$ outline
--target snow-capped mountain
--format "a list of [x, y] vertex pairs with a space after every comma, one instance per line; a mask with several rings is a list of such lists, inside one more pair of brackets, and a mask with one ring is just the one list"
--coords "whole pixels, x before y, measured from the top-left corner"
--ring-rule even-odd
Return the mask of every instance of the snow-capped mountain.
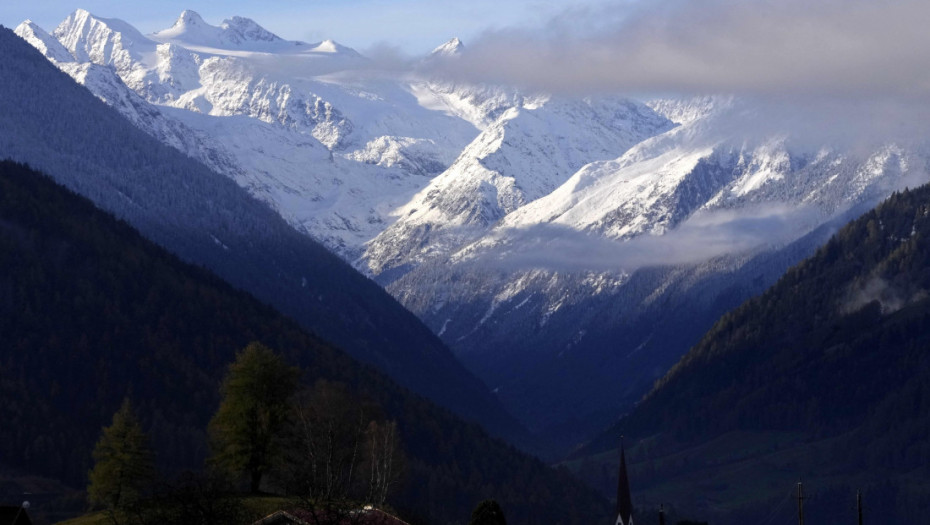
[[469, 144], [450, 168], [436, 177], [408, 203], [396, 211], [397, 220], [369, 244], [365, 256], [371, 271], [377, 274], [399, 267], [411, 267], [469, 242], [520, 209], [552, 192], [581, 167], [595, 159], [612, 158], [645, 138], [670, 127], [671, 123], [640, 104], [628, 101], [566, 101], [537, 97], [523, 99], [520, 104], [508, 109]]
[[452, 39], [434, 49], [427, 58], [446, 58], [460, 55], [465, 49], [464, 45], [460, 39], [454, 36]]
[[[64, 20], [51, 34], [62, 45], [54, 45], [23, 25], [17, 31], [40, 49], [55, 49], [45, 56], [59, 64], [78, 63], [109, 67], [129, 89], [189, 131], [180, 135], [198, 137], [198, 144], [182, 150], [233, 178], [281, 213], [289, 222], [352, 260], [363, 255], [365, 245], [398, 219], [400, 209], [428, 188], [432, 177], [450, 169], [447, 179], [462, 171], [475, 171], [481, 162], [542, 167], [555, 163], [538, 181], [524, 176], [519, 188], [507, 173], [497, 183], [507, 210], [554, 187], [584, 163], [613, 156], [668, 123], [643, 105], [627, 101], [551, 101], [545, 96], [525, 96], [510, 89], [455, 85], [421, 77], [385, 78], [366, 74], [367, 60], [354, 51], [331, 41], [312, 44], [285, 41], [248, 19], [235, 17], [213, 27], [192, 11], [185, 11], [170, 28], [145, 36], [121, 20], [100, 18], [80, 9]], [[464, 51], [459, 39], [452, 39], [429, 56], [435, 60], [449, 59]], [[103, 99], [113, 99], [109, 85], [97, 86], [93, 79], [83, 78], [85, 85]], [[518, 144], [511, 137], [553, 134], [551, 143], [532, 146], [531, 139]], [[512, 154], [489, 154], [513, 144], [519, 149]], [[368, 255], [364, 260], [374, 268], [385, 266]], [[476, 213], [499, 215], [499, 210], [487, 209]], [[468, 185], [484, 184], [473, 177]]]
[[242, 49], [253, 51], [279, 50], [283, 47], [291, 47], [306, 45], [299, 42], [287, 42], [263, 28], [250, 19], [235, 17], [225, 21], [218, 27], [209, 25], [195, 11], [185, 10], [181, 14], [172, 27], [158, 32], [152, 35], [157, 41], [174, 43], [186, 47], [201, 46], [206, 48], [231, 50]]
[[755, 140], [726, 136], [732, 116], [748, 110], [730, 99], [697, 99], [692, 105], [663, 103], [671, 116], [684, 116], [677, 127], [640, 142], [615, 159], [586, 164], [556, 189], [502, 216], [480, 238], [454, 246], [407, 272], [387, 288], [448, 342], [464, 362], [490, 385], [515, 413], [534, 428], [561, 435], [565, 447], [624, 411], [723, 313], [776, 279], [786, 268], [816, 248], [839, 222], [897, 189], [928, 181], [921, 167], [928, 159], [919, 147], [908, 149], [892, 144], [855, 152], [794, 143], [783, 134]]
[[[380, 232], [392, 209], [404, 203], [428, 181], [428, 176], [443, 171], [478, 131], [472, 124], [420, 105], [417, 95], [407, 85], [375, 79], [362, 83], [350, 79], [337, 84], [329, 74], [365, 64], [366, 60], [350, 49], [330, 41], [314, 44], [284, 41], [247, 19], [233, 18], [216, 27], [208, 25], [195, 13], [186, 10], [171, 28], [145, 37], [122, 21], [97, 17], [80, 9], [68, 17], [49, 36], [29, 22], [21, 25], [16, 32], [32, 43], [61, 68], [138, 123], [140, 112], [183, 129], [179, 136], [196, 142], [180, 149], [238, 182], [280, 212], [293, 226], [316, 237], [349, 258], [360, 255], [362, 244]], [[118, 96], [110, 79], [82, 76], [76, 67], [104, 66], [130, 89]], [[176, 134], [158, 132], [151, 126], [146, 130], [165, 141], [177, 146]], [[136, 102], [139, 97], [148, 103], [143, 111]], [[133, 99], [133, 104], [118, 104], [118, 99]]]
[[749, 102], [727, 96], [639, 101], [618, 97], [575, 99], [502, 87], [452, 82], [432, 75], [431, 61], [454, 61], [469, 50], [457, 39], [451, 39], [403, 73], [379, 71], [377, 64], [332, 40], [310, 44], [283, 40], [251, 20], [235, 17], [214, 26], [186, 10], [170, 28], [145, 36], [124, 22], [77, 10], [50, 34], [27, 22], [16, 32], [63, 70], [148, 133], [212, 167], [270, 205], [295, 228], [319, 240], [383, 284], [449, 344], [525, 422], [538, 429], [561, 426], [577, 432], [603, 425], [631, 404], [728, 307], [775, 280], [781, 270], [813, 249], [832, 223], [906, 185], [924, 182], [925, 150], [891, 143], [856, 149], [797, 141], [789, 128], [743, 136], [739, 131], [766, 117]]

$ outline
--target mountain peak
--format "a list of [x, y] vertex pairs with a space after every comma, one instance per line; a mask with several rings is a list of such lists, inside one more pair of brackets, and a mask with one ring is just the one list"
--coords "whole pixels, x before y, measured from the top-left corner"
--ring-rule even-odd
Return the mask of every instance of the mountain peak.
[[342, 45], [330, 39], [327, 39], [314, 46], [312, 51], [319, 53], [337, 53], [356, 54], [353, 50]]
[[103, 18], [95, 15], [84, 9], [76, 9], [57, 26], [51, 34], [78, 61], [94, 60], [104, 63], [110, 63], [114, 54], [123, 51], [131, 53], [150, 51], [153, 43], [132, 26], [124, 21], [116, 18]]
[[66, 17], [61, 23], [55, 31], [64, 26], [68, 26], [79, 27], [95, 19], [94, 15], [85, 9], [78, 8]]
[[262, 27], [252, 19], [237, 16], [224, 20], [218, 27], [207, 23], [197, 12], [190, 10], [184, 10], [172, 27], [158, 32], [153, 35], [159, 41], [201, 46], [218, 49], [249, 50], [265, 51], [269, 50], [268, 45], [277, 46], [286, 41]]
[[196, 12], [192, 10], [184, 10], [177, 19], [173, 26], [178, 28], [192, 26], [203, 26], [207, 25], [201, 16]]
[[459, 38], [455, 37], [445, 43], [437, 47], [431, 52], [430, 56], [435, 57], [451, 57], [460, 55], [464, 50], [464, 45]]
[[271, 42], [284, 41], [280, 37], [262, 27], [252, 19], [238, 16], [223, 21], [221, 27], [231, 40], [237, 43], [244, 42]]
[[14, 29], [14, 33], [25, 40], [34, 47], [44, 54], [48, 58], [56, 62], [71, 62], [75, 59], [66, 48], [55, 38], [49, 34], [31, 20], [27, 19]]

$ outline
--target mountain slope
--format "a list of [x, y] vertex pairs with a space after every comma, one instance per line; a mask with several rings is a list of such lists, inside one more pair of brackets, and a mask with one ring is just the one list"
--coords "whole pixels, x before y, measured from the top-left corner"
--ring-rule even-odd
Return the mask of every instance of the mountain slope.
[[889, 144], [852, 151], [817, 147], [780, 136], [746, 139], [728, 134], [733, 119], [748, 108], [721, 103], [708, 113], [706, 100], [697, 100], [690, 110], [676, 105], [677, 114], [702, 115], [660, 135], [641, 141], [615, 160], [588, 163], [555, 190], [511, 212], [473, 242], [451, 247], [447, 256], [419, 266], [388, 285], [388, 290], [444, 339], [465, 364], [496, 391], [509, 410], [534, 430], [544, 430], [570, 446], [625, 412], [708, 329], [719, 315], [772, 284], [785, 268], [813, 252], [816, 242], [793, 243], [824, 227], [828, 230], [854, 210], [873, 205], [897, 188], [925, 180], [926, 149]]
[[130, 397], [151, 437], [160, 467], [166, 473], [201, 468], [207, 451], [206, 425], [220, 401], [219, 384], [234, 355], [252, 340], [260, 340], [302, 369], [302, 382], [311, 385], [320, 378], [344, 383], [357, 393], [373, 400], [398, 424], [407, 457], [407, 483], [400, 487], [393, 503], [426, 523], [446, 523], [460, 521], [478, 501], [492, 496], [502, 500], [513, 522], [538, 523], [550, 516], [564, 523], [586, 523], [603, 515], [605, 505], [577, 481], [487, 436], [477, 425], [465, 423], [307, 332], [290, 320], [200, 268], [185, 264], [126, 225], [25, 166], [6, 161], [0, 163], [0, 357], [0, 460], [5, 468], [60, 479], [80, 488], [85, 484], [95, 440], [125, 395]]
[[564, 450], [627, 410], [706, 330], [720, 314], [773, 283], [781, 270], [812, 252], [821, 233], [855, 209], [873, 205], [896, 189], [926, 182], [927, 149], [920, 138], [901, 144], [867, 140], [856, 146], [816, 138], [800, 118], [774, 118], [764, 102], [719, 96], [634, 102], [615, 96], [569, 99], [502, 87], [451, 82], [434, 76], [436, 61], [455, 61], [470, 50], [453, 39], [404, 73], [378, 71], [377, 63], [352, 58], [335, 43], [318, 52], [278, 40], [252, 21], [232, 19], [214, 27], [188, 11], [169, 30], [144, 37], [125, 23], [77, 11], [45, 38], [33, 29], [30, 41], [55, 63], [150, 134], [209, 165], [267, 203], [293, 227], [316, 238], [377, 280], [430, 327], [526, 426], [554, 436]]
[[[184, 11], [172, 28], [144, 37], [122, 20], [100, 18], [80, 9], [64, 20], [47, 38], [31, 38], [21, 25], [16, 31], [43, 52], [56, 40], [68, 55], [45, 55], [111, 105], [107, 87], [73, 74], [68, 62], [106, 67], [146, 103], [179, 110], [163, 112], [166, 119], [190, 128], [204, 146], [180, 149], [241, 184], [284, 216], [296, 228], [311, 234], [350, 260], [360, 255], [360, 245], [375, 235], [390, 218], [387, 212], [407, 201], [428, 180], [425, 176], [443, 171], [477, 132], [472, 124], [422, 106], [410, 86], [393, 81], [356, 79], [368, 62], [354, 51], [329, 41], [316, 44], [282, 41], [250, 20], [237, 17], [212, 27], [191, 11]], [[147, 132], [166, 142], [162, 134], [143, 126]], [[216, 164], [217, 154], [231, 161]]]
[[671, 123], [641, 104], [626, 100], [563, 100], [542, 96], [523, 98], [517, 106], [507, 109], [472, 142], [446, 171], [436, 177], [408, 203], [395, 212], [399, 219], [367, 244], [364, 258], [369, 269], [376, 274], [410, 269], [424, 262], [448, 255], [452, 251], [481, 237], [502, 220], [555, 190], [587, 163], [617, 156], [644, 139], [672, 127]]
[[280, 217], [229, 180], [142, 132], [51, 65], [43, 56], [7, 29], [0, 32], [0, 50], [5, 58], [0, 65], [0, 98], [5, 102], [0, 118], [0, 154], [44, 170], [56, 180], [138, 228], [145, 235], [187, 260], [206, 266], [226, 280], [281, 310], [320, 336], [346, 349], [352, 356], [379, 367], [402, 384], [469, 419], [479, 421], [497, 435], [518, 436], [520, 431], [482, 384], [466, 371], [434, 335], [379, 287], [312, 240], [294, 231]]
[[[792, 269], [769, 290], [722, 317], [704, 337], [655, 387], [630, 415], [580, 454], [589, 455], [609, 448], [618, 432], [640, 440], [633, 463], [645, 498], [665, 497], [718, 516], [713, 522], [731, 523], [763, 516], [770, 501], [800, 476], [822, 495], [815, 512], [827, 516], [856, 486], [893, 499], [883, 503], [887, 523], [919, 520], [927, 511], [928, 487], [912, 480], [927, 476], [930, 381], [930, 336], [925, 328], [930, 320], [930, 206], [930, 186], [898, 193], [843, 229], [812, 257]], [[759, 478], [751, 494], [740, 484], [739, 475]], [[784, 484], [759, 487], [759, 483], [778, 480]]]

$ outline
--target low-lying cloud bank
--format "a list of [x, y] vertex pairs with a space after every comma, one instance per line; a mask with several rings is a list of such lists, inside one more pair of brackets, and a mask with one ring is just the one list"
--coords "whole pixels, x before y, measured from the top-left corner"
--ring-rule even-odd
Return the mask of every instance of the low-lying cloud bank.
[[560, 226], [545, 224], [524, 228], [503, 230], [497, 234], [503, 243], [493, 248], [481, 250], [470, 262], [479, 265], [515, 270], [541, 269], [555, 271], [616, 271], [631, 272], [643, 267], [690, 264], [702, 262], [720, 256], [746, 253], [779, 246], [798, 238], [817, 222], [817, 212], [814, 208], [787, 206], [780, 204], [766, 204], [738, 210], [723, 210], [697, 213], [676, 228], [662, 235], [643, 235], [627, 241], [618, 241]]
[[607, 7], [568, 10], [543, 29], [512, 29], [489, 32], [477, 41], [468, 44], [468, 51], [461, 59], [441, 66], [442, 74], [463, 80], [494, 83], [565, 94], [604, 92], [648, 92], [725, 93], [783, 96], [790, 94], [823, 95], [833, 97], [861, 97], [926, 98], [930, 93], [930, 38], [930, 4], [924, 0], [875, 1], [871, 0], [655, 0], [634, 2], [616, 2]]

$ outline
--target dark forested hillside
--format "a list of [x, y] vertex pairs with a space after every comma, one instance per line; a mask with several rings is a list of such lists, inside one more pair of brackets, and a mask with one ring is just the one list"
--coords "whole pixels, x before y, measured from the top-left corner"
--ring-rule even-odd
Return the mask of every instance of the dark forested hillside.
[[257, 339], [281, 353], [287, 361], [302, 368], [302, 380], [309, 383], [321, 378], [342, 382], [378, 403], [389, 417], [397, 420], [408, 459], [405, 482], [392, 503], [431, 524], [462, 521], [477, 502], [492, 496], [502, 502], [514, 523], [589, 523], [604, 512], [603, 502], [573, 479], [488, 437], [479, 427], [461, 421], [307, 333], [295, 323], [203, 270], [184, 263], [92, 205], [24, 166], [7, 161], [0, 166], [0, 334], [0, 465], [84, 486], [94, 443], [125, 395], [131, 398], [153, 443], [159, 466], [164, 473], [201, 466], [206, 454], [205, 426], [219, 403], [219, 381], [237, 351]]
[[[292, 229], [281, 217], [230, 180], [144, 133], [49, 62], [36, 50], [6, 28], [0, 28], [0, 157], [28, 163], [132, 225], [144, 235], [189, 262], [204, 266], [235, 286], [244, 289], [288, 315], [305, 328], [340, 346], [359, 360], [371, 363], [404, 385], [467, 418], [482, 423], [491, 433], [517, 440], [525, 434], [482, 383], [469, 373], [431, 331], [382, 289], [314, 241]], [[159, 109], [149, 106], [138, 110], [157, 113]]]
[[844, 228], [810, 259], [791, 269], [773, 288], [723, 317], [667, 375], [627, 418], [580, 454], [579, 458], [612, 448], [619, 434], [637, 437], [633, 453], [634, 472], [643, 501], [669, 500], [739, 519], [758, 519], [800, 478], [810, 481], [808, 490], [820, 490], [820, 497], [811, 502], [818, 513], [848, 512], [857, 486], [875, 495], [873, 511], [881, 508], [884, 518], [872, 518], [883, 523], [922, 521], [930, 507], [930, 489], [925, 483], [930, 456], [930, 187], [895, 194], [884, 203]]

